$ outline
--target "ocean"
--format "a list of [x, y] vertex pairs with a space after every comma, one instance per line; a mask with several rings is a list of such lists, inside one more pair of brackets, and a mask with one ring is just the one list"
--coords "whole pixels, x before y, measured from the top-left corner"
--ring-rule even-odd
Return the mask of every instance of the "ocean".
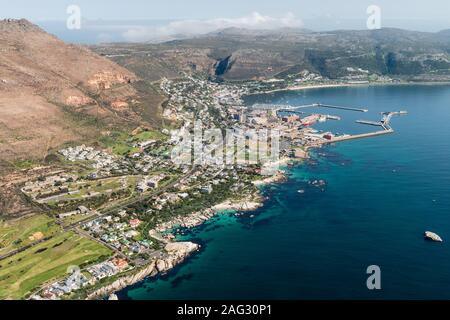
[[[221, 214], [179, 238], [200, 243], [202, 247], [199, 252], [165, 275], [148, 279], [118, 293], [120, 299], [450, 299], [450, 87], [445, 85], [399, 85], [313, 89], [247, 97], [246, 103], [281, 103], [300, 105], [318, 102], [336, 105], [369, 108], [369, 113], [325, 109], [304, 111], [308, 113], [318, 112], [342, 116], [342, 121], [330, 121], [314, 126], [319, 130], [347, 133], [369, 132], [378, 128], [354, 123], [357, 119], [380, 120], [380, 112], [407, 110], [409, 115], [392, 118], [393, 134], [359, 140], [348, 141], [314, 150], [310, 159], [293, 167], [287, 167], [288, 180], [282, 183], [264, 187], [262, 192], [269, 198], [261, 209], [238, 216], [233, 213]], [[371, 265], [378, 265], [381, 271], [381, 290], [367, 290], [367, 267]], [[423, 235], [426, 229], [438, 233], [445, 241], [441, 243], [425, 241]], [[321, 179], [327, 183], [322, 187], [314, 186], [309, 182]]]

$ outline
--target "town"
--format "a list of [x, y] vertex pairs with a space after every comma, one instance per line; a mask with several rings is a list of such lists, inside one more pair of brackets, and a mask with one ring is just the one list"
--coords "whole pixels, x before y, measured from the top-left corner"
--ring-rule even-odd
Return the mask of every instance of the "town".
[[[120, 279], [135, 274], [146, 276], [164, 272], [200, 247], [191, 243], [178, 243], [175, 236], [180, 230], [197, 226], [221, 212], [228, 210], [243, 211], [256, 209], [262, 204], [259, 185], [284, 179], [282, 166], [294, 161], [301, 161], [307, 158], [309, 148], [357, 137], [317, 131], [311, 127], [314, 123], [341, 120], [338, 116], [318, 112], [309, 114], [299, 111], [305, 107], [320, 109], [340, 108], [355, 111], [365, 111], [352, 108], [322, 105], [301, 106], [245, 105], [242, 96], [255, 92], [255, 82], [244, 84], [216, 83], [200, 77], [187, 76], [179, 80], [162, 79], [160, 89], [167, 97], [162, 116], [176, 125], [159, 130], [139, 126], [133, 133], [113, 133], [106, 148], [82, 145], [69, 145], [56, 151], [55, 155], [65, 167], [24, 183], [20, 190], [24, 196], [48, 214], [55, 222], [54, 234], [37, 234], [36, 239], [3, 254], [0, 261], [11, 261], [19, 255], [65, 236], [76, 237], [95, 242], [103, 252], [90, 262], [47, 281], [26, 294], [30, 299], [64, 299], [76, 296], [87, 298], [111, 293], [103, 290]], [[393, 132], [389, 125], [390, 114], [378, 123], [384, 133]], [[305, 79], [320, 81], [315, 74], [304, 74]], [[259, 90], [265, 89], [265, 83]]]

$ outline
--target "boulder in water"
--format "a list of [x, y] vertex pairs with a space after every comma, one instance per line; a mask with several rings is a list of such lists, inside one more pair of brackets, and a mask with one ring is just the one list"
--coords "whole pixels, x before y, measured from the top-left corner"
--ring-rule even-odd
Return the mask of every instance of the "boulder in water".
[[119, 300], [117, 295], [113, 293], [109, 296], [108, 300]]
[[440, 236], [435, 233], [428, 231], [426, 231], [424, 235], [425, 237], [425, 239], [437, 242], [443, 242], [442, 238]]

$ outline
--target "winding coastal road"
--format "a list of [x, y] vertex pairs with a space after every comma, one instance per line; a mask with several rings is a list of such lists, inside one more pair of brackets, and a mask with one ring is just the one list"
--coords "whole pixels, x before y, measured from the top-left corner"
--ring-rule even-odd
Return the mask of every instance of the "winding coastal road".
[[[158, 195], [177, 184], [183, 179], [187, 177], [195, 172], [195, 167], [188, 172], [184, 175], [173, 181], [161, 188], [144, 195], [144, 194], [137, 197], [132, 198], [127, 201], [106, 209], [100, 213], [89, 218], [84, 220], [79, 221], [70, 225], [63, 227], [61, 231], [51, 236], [46, 237], [27, 245], [9, 252], [0, 256], [0, 261], [6, 259], [35, 246], [44, 242], [52, 239], [58, 234], [72, 230], [79, 233], [78, 227], [88, 222], [109, 214], [116, 211], [124, 208], [128, 206], [139, 202], [144, 201], [154, 196]], [[98, 242], [105, 245], [105, 243], [94, 237], [90, 236], [89, 238]], [[84, 233], [82, 233], [83, 236], [88, 236]], [[112, 249], [116, 252], [116, 248]], [[107, 247], [111, 249], [109, 245]]]

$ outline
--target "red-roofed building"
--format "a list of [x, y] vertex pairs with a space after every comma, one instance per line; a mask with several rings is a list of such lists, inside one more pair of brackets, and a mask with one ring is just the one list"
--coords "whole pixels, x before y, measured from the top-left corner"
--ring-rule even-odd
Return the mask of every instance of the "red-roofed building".
[[128, 262], [124, 259], [116, 258], [112, 260], [112, 262], [115, 266], [121, 270], [122, 270], [128, 267]]
[[142, 222], [138, 219], [132, 219], [131, 221], [130, 219], [130, 223], [129, 221], [131, 227], [134, 228], [138, 227], [141, 223]]

